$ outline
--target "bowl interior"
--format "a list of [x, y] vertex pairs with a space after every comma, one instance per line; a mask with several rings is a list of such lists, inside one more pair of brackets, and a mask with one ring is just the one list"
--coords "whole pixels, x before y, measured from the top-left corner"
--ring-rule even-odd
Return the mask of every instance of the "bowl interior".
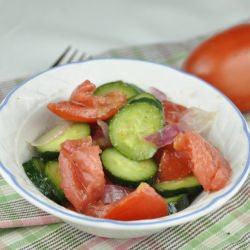
[[23, 171], [22, 163], [30, 158], [33, 152], [29, 144], [50, 127], [62, 121], [47, 110], [46, 105], [51, 101], [67, 99], [74, 88], [88, 78], [97, 85], [116, 80], [121, 80], [133, 83], [146, 90], [153, 86], [166, 93], [169, 99], [189, 107], [196, 107], [217, 113], [216, 119], [208, 136], [208, 140], [220, 150], [229, 162], [233, 170], [233, 175], [228, 185], [220, 191], [208, 194], [204, 192], [184, 211], [164, 218], [150, 221], [130, 222], [126, 223], [104, 220], [104, 226], [122, 226], [131, 225], [138, 226], [142, 225], [155, 228], [166, 227], [163, 223], [168, 222], [167, 226], [176, 225], [199, 217], [217, 208], [234, 195], [243, 183], [249, 171], [249, 133], [244, 118], [231, 102], [216, 90], [198, 79], [173, 69], [160, 65], [142, 61], [115, 59], [106, 59], [62, 66], [40, 74], [24, 83], [4, 100], [0, 109], [0, 157], [1, 161], [0, 170], [4, 178], [24, 197], [37, 206], [67, 221], [81, 225], [95, 223], [96, 219], [90, 219], [85, 216], [74, 213], [56, 204], [45, 197], [33, 186]]

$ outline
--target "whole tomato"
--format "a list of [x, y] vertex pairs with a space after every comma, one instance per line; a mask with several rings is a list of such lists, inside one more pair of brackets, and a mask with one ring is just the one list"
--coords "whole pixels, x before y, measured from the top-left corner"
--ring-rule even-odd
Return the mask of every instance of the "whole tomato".
[[203, 43], [194, 50], [187, 59], [183, 66], [184, 70], [201, 78], [213, 85], [231, 99], [234, 103], [242, 112], [246, 111], [250, 111], [250, 23], [243, 24], [233, 27], [215, 35]]

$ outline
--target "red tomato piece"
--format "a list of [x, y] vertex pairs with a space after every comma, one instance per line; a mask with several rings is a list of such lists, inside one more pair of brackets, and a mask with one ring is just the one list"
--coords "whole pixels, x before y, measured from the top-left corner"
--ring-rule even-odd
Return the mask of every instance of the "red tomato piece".
[[165, 119], [167, 123], [178, 123], [178, 122], [183, 115], [184, 113], [187, 109], [186, 107], [179, 104], [174, 103], [168, 100], [163, 100], [162, 103], [165, 115]]
[[49, 103], [47, 107], [52, 112], [64, 119], [75, 122], [95, 122], [99, 120], [105, 120], [111, 117], [126, 103], [126, 99], [125, 95], [118, 91], [108, 93], [104, 96], [95, 96], [92, 94], [95, 89], [95, 85], [87, 80], [76, 88], [73, 92], [71, 96], [69, 101], [63, 101], [56, 103]]
[[99, 146], [92, 146], [92, 142], [91, 137], [77, 140], [68, 140], [62, 144], [60, 153], [59, 158], [59, 173], [61, 177], [62, 181], [61, 186], [67, 198], [73, 205], [78, 212], [84, 212], [85, 208], [91, 203], [98, 201], [102, 196], [104, 191], [105, 181], [104, 174], [101, 161], [99, 156], [100, 152]]
[[72, 93], [70, 97], [70, 100], [81, 101], [82, 96], [84, 96], [84, 94], [88, 93], [92, 93], [96, 90], [96, 86], [91, 82], [89, 80], [85, 80], [84, 82], [77, 86], [73, 92]]
[[126, 99], [124, 95], [119, 92], [113, 92], [108, 94], [104, 97], [105, 96], [100, 96], [103, 100], [95, 105], [87, 106], [78, 105], [68, 101], [64, 101], [56, 103], [52, 103], [48, 104], [48, 109], [57, 115], [66, 120], [77, 122], [95, 122], [98, 120], [106, 120], [111, 117], [126, 103]]
[[160, 159], [159, 166], [158, 174], [158, 178], [160, 182], [173, 180], [180, 179], [189, 175], [191, 172], [190, 164], [191, 164], [189, 157], [186, 152], [181, 152], [174, 149], [172, 144], [163, 148]]
[[70, 102], [75, 104], [82, 105], [90, 106], [94, 106], [95, 102], [94, 103], [94, 98], [92, 98], [92, 95], [96, 88], [96, 86], [88, 80], [86, 80], [75, 89], [72, 93], [70, 97]]
[[97, 201], [99, 202], [93, 203], [88, 205], [84, 212], [84, 214], [90, 216], [99, 218], [103, 218], [105, 214], [106, 214], [108, 210], [112, 209], [115, 205], [115, 203], [107, 204], [105, 204], [101, 201]]
[[104, 214], [103, 218], [126, 221], [132, 220], [153, 219], [168, 215], [168, 211], [167, 206], [163, 198], [151, 187], [145, 183], [141, 183], [137, 189], [126, 196], [117, 202], [110, 204], [111, 205]]
[[174, 148], [178, 151], [183, 151], [188, 153], [192, 163], [191, 168], [193, 173], [203, 187], [205, 191], [215, 191], [220, 189], [224, 187], [227, 183], [231, 175], [231, 168], [229, 164], [223, 157], [221, 153], [213, 146], [206, 141], [199, 134], [189, 131], [191, 132], [181, 133], [175, 138], [174, 144]]
[[249, 68], [250, 62], [250, 24], [246, 23], [231, 28], [217, 34], [205, 41], [194, 50], [187, 59], [183, 66], [184, 70], [201, 78], [213, 85], [221, 91], [231, 99], [241, 111], [250, 111], [250, 72]]

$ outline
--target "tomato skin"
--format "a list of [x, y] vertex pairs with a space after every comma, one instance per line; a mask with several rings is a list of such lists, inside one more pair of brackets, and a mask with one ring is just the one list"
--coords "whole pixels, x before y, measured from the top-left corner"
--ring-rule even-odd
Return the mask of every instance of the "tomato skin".
[[194, 132], [190, 131], [191, 132], [181, 133], [175, 138], [174, 144], [174, 148], [178, 151], [183, 151], [189, 154], [190, 159], [192, 164], [190, 166], [193, 173], [203, 187], [205, 191], [216, 191], [222, 189], [228, 182], [231, 176], [232, 171], [230, 166], [228, 162], [224, 159], [221, 153], [213, 146], [206, 141], [198, 134]]
[[178, 122], [183, 115], [184, 113], [187, 109], [186, 107], [179, 104], [177, 104], [168, 100], [163, 100], [162, 103], [165, 116], [165, 119], [167, 123], [178, 123]]
[[117, 106], [110, 109], [107, 107], [101, 110], [101, 109], [97, 110], [96, 108], [83, 107], [79, 105], [76, 105], [70, 102], [66, 101], [62, 101], [62, 102], [48, 104], [48, 109], [57, 115], [66, 120], [76, 122], [87, 122], [92, 123], [97, 121], [98, 120], [106, 120], [111, 117], [116, 113], [118, 112], [119, 108], [123, 106], [124, 104], [125, 103], [121, 103]]
[[81, 105], [94, 106], [94, 98], [92, 98], [92, 95], [96, 88], [96, 86], [88, 80], [86, 80], [81, 84], [76, 87], [76, 88], [72, 93], [70, 97], [70, 102], [76, 104]]
[[242, 24], [224, 31], [212, 37], [203, 43], [194, 50], [187, 59], [183, 66], [184, 70], [201, 78], [213, 85], [230, 98], [234, 103], [242, 112], [250, 110], [250, 72], [249, 68], [250, 62], [250, 24]]
[[94, 96], [93, 92], [96, 88], [94, 84], [87, 80], [79, 85], [72, 93], [70, 97], [69, 101], [63, 101], [56, 103], [50, 103], [46, 106], [50, 111], [62, 118], [69, 121], [78, 122], [90, 122], [88, 123], [96, 122], [99, 120], [106, 120], [111, 117], [126, 103], [126, 99], [125, 95], [120, 92], [111, 92], [103, 96]]
[[78, 212], [83, 212], [89, 204], [96, 202], [102, 197], [104, 190], [105, 182], [104, 173], [102, 168], [102, 164], [99, 156], [100, 150], [99, 146], [92, 146], [92, 142], [91, 137], [77, 140], [68, 140], [62, 144], [60, 153], [59, 158], [59, 172], [62, 181], [61, 186], [67, 198]]
[[93, 83], [88, 80], [85, 80], [84, 82], [77, 86], [75, 90], [72, 93], [70, 97], [70, 100], [73, 101], [80, 101], [80, 103], [83, 97], [84, 99], [84, 95], [87, 93], [93, 93], [95, 91], [96, 87]]
[[162, 149], [162, 153], [159, 164], [158, 177], [159, 181], [161, 182], [175, 180], [183, 178], [191, 174], [191, 170], [190, 165], [191, 163], [189, 158], [186, 152], [181, 152], [174, 149], [172, 144], [167, 146]]
[[[63, 101], [56, 103], [50, 103], [47, 105], [48, 109], [57, 115], [66, 120], [76, 122], [95, 122], [99, 120], [106, 120], [114, 115], [126, 102], [126, 98], [118, 92], [119, 93], [114, 93], [109, 94], [106, 100], [103, 100], [103, 104], [97, 105], [92, 105], [88, 106], [78, 105], [69, 101]], [[101, 96], [102, 100], [105, 98]], [[87, 101], [90, 103], [90, 100]]]
[[85, 210], [84, 213], [86, 215], [99, 218], [103, 218], [105, 214], [106, 214], [108, 210], [112, 209], [115, 205], [115, 203], [107, 204], [105, 204], [101, 201], [97, 201], [99, 202], [89, 204]]
[[127, 221], [134, 220], [153, 219], [168, 215], [168, 211], [167, 206], [163, 198], [151, 187], [145, 183], [141, 183], [136, 190], [132, 192], [123, 198], [119, 201], [115, 203], [110, 204], [111, 206], [104, 214], [104, 218], [116, 220]]

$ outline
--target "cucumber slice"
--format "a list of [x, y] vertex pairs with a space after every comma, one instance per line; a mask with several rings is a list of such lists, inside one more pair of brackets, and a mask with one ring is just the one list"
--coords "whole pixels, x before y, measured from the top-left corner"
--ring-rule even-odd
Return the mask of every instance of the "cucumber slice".
[[170, 197], [185, 193], [186, 194], [197, 194], [201, 192], [202, 191], [202, 187], [198, 181], [194, 176], [188, 176], [184, 178], [179, 180], [169, 181], [161, 182], [154, 185], [154, 187], [158, 193], [165, 197]]
[[44, 179], [43, 170], [44, 172], [45, 165], [43, 161], [43, 160], [38, 157], [32, 157], [30, 160], [22, 164], [25, 172], [28, 177], [37, 188], [46, 196], [50, 198], [50, 186]]
[[145, 140], [145, 137], [160, 130], [164, 125], [164, 116], [161, 104], [157, 102], [153, 99], [147, 98], [140, 98], [142, 99], [135, 100], [130, 103], [126, 105], [114, 116], [110, 122], [109, 129], [109, 133], [111, 142], [113, 146], [125, 156], [130, 159], [135, 160], [143, 160], [150, 159], [154, 155], [157, 150], [156, 146], [149, 142]]
[[173, 214], [182, 210], [189, 206], [190, 203], [189, 202], [188, 196], [185, 194], [180, 194], [180, 195], [172, 197], [166, 198], [164, 198], [165, 202], [167, 203], [168, 207], [169, 214]]
[[131, 160], [122, 155], [119, 151], [114, 148], [105, 149], [101, 155], [102, 162], [106, 173], [112, 182], [122, 185], [130, 187], [136, 187], [142, 182], [146, 182], [153, 185], [157, 171], [157, 166], [155, 162], [151, 159], [150, 160], [138, 161]]
[[26, 171], [27, 169], [28, 176], [29, 174], [32, 178], [32, 173], [30, 172], [34, 171], [35, 176], [37, 174], [43, 173], [45, 168], [45, 165], [43, 161], [40, 157], [35, 156], [33, 157], [28, 161], [24, 163], [23, 164], [24, 170]]
[[127, 98], [132, 98], [130, 97], [135, 96], [142, 92], [139, 88], [134, 85], [120, 81], [113, 81], [115, 82], [110, 82], [102, 85], [100, 86], [95, 90], [94, 95], [101, 96], [113, 91], [117, 91], [118, 90], [125, 94]]
[[59, 198], [57, 199], [64, 200], [65, 198], [64, 193], [61, 187], [61, 178], [59, 174], [59, 165], [58, 161], [50, 161], [46, 163], [44, 171], [45, 176], [48, 177], [48, 178], [54, 186], [54, 194]]
[[130, 98], [128, 101], [129, 102], [133, 102], [131, 101], [137, 100], [143, 98], [148, 98], [153, 99], [159, 101], [159, 100], [155, 98], [155, 96], [149, 93], [145, 92], [140, 94], [139, 94]]
[[32, 182], [40, 191], [42, 193], [47, 197], [60, 204], [64, 202], [66, 198], [61, 194], [58, 195], [58, 192], [54, 185], [44, 173], [46, 166], [44, 162], [41, 158], [37, 157], [33, 157], [28, 161], [24, 163], [23, 162], [23, 166], [24, 170], [28, 177]]
[[61, 186], [61, 178], [59, 174], [59, 165], [58, 161], [50, 161], [46, 163], [44, 173], [50, 180], [58, 189], [62, 190], [60, 184]]
[[[79, 139], [90, 135], [90, 127], [88, 124], [80, 123], [72, 123], [63, 133], [58, 136], [57, 135], [54, 139], [51, 130], [44, 134], [40, 137], [38, 139], [36, 142], [35, 147], [38, 152], [42, 154], [40, 155], [45, 158], [47, 160], [56, 159], [54, 158], [59, 156], [58, 155], [62, 143], [67, 140]], [[52, 137], [52, 139], [48, 141], [48, 135]], [[39, 144], [40, 141], [45, 142]], [[46, 140], [43, 139], [46, 138]], [[53, 130], [56, 128], [52, 129]]]

